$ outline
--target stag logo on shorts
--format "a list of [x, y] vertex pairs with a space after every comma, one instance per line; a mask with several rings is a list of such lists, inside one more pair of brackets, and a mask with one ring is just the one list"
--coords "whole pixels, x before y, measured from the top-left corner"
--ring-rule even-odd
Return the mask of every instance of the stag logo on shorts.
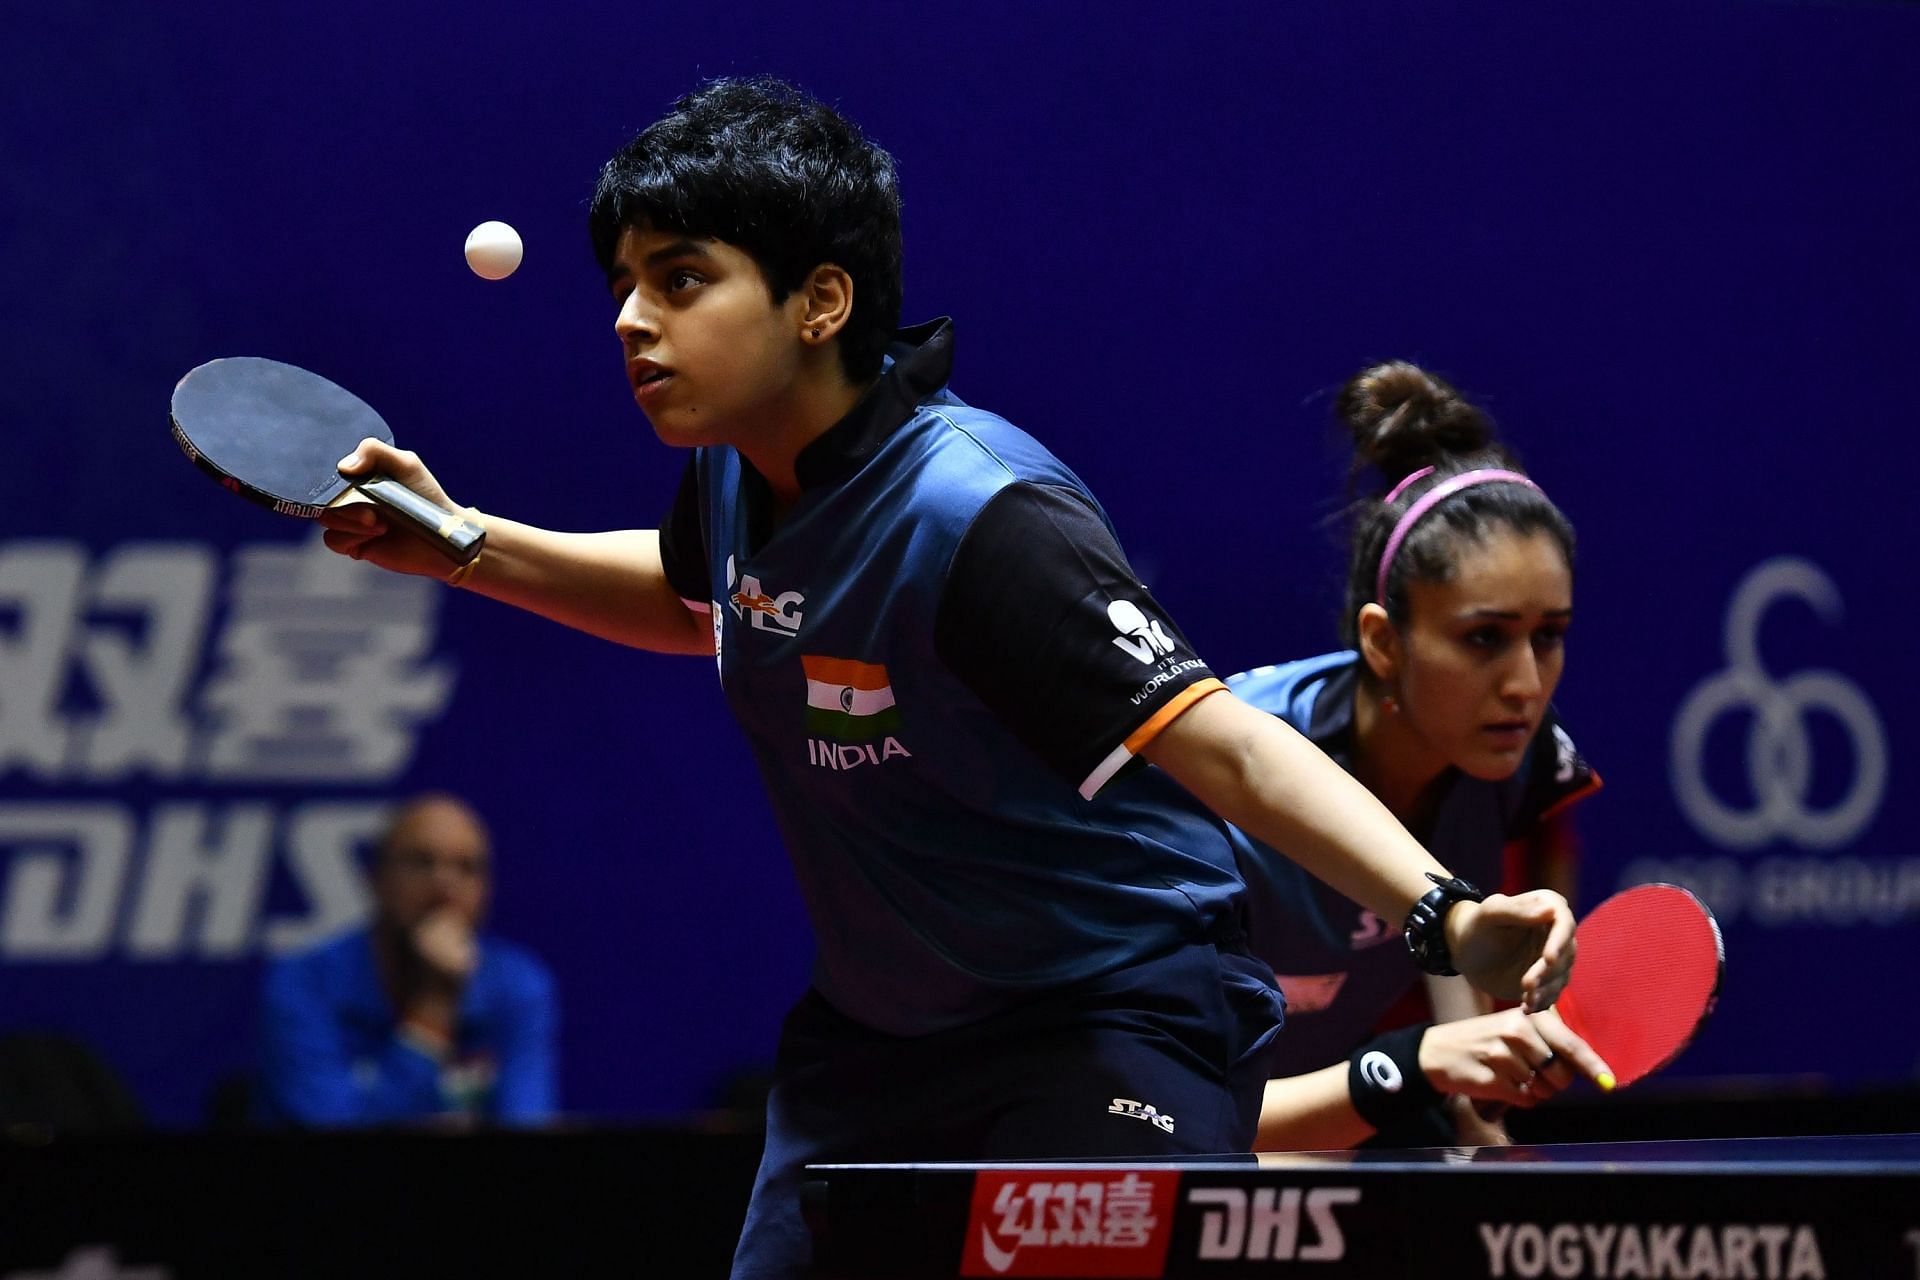
[[1174, 1118], [1169, 1114], [1160, 1112], [1155, 1106], [1124, 1098], [1114, 1098], [1107, 1109], [1109, 1113], [1126, 1116], [1147, 1121], [1168, 1134], [1174, 1132], [1175, 1124]]
[[1149, 1277], [1161, 1275], [1171, 1235], [1174, 1203], [1180, 1175], [1177, 1170], [1151, 1169], [1103, 1176], [1084, 1169], [1029, 1169], [1010, 1172], [983, 1170], [977, 1173], [961, 1269], [962, 1276]]
[[1362, 1190], [1354, 1187], [1279, 1188], [1199, 1187], [1189, 1190], [1186, 1203], [1204, 1208], [1197, 1256], [1203, 1260], [1327, 1262], [1346, 1258], [1346, 1240], [1336, 1210], [1361, 1202]]

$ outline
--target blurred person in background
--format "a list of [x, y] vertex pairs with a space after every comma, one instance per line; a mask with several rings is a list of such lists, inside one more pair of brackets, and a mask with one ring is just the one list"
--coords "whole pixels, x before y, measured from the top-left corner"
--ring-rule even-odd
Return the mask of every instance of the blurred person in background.
[[556, 1001], [551, 975], [531, 952], [480, 931], [491, 890], [491, 851], [488, 830], [470, 806], [449, 794], [428, 794], [404, 803], [380, 840], [370, 880], [375, 912], [367, 925], [275, 962], [266, 974], [260, 1029], [260, 1064], [253, 1111], [261, 1122], [305, 1126], [362, 1126], [423, 1123], [528, 1125], [547, 1121], [555, 1112]]

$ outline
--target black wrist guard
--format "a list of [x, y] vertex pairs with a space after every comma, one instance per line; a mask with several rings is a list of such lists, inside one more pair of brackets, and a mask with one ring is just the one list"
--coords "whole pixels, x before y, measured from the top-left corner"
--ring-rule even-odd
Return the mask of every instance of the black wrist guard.
[[1459, 901], [1482, 902], [1486, 895], [1472, 884], [1460, 878], [1444, 879], [1429, 872], [1426, 877], [1437, 886], [1425, 894], [1409, 911], [1404, 928], [1404, 938], [1417, 966], [1425, 972], [1440, 976], [1457, 976], [1458, 970], [1453, 967], [1445, 935], [1445, 918], [1452, 906]]
[[1424, 1137], [1432, 1126], [1429, 1115], [1444, 1097], [1428, 1081], [1419, 1065], [1419, 1046], [1429, 1024], [1422, 1024], [1390, 1032], [1365, 1044], [1350, 1057], [1348, 1079], [1350, 1099], [1356, 1112], [1384, 1138], [1418, 1132]]

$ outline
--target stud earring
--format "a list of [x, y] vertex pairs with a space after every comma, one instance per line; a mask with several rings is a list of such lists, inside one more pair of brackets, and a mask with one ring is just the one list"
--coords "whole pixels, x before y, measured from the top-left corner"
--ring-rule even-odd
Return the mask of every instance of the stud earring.
[[816, 327], [811, 330], [811, 336], [817, 340], [821, 334], [821, 328]]

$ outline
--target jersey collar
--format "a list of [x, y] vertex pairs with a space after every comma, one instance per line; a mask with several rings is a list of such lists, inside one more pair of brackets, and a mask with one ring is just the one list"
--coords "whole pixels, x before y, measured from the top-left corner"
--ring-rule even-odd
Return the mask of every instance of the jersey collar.
[[1317, 693], [1309, 718], [1308, 737], [1327, 754], [1343, 765], [1350, 767], [1354, 742], [1354, 706], [1359, 661], [1357, 656], [1353, 663], [1336, 669], [1327, 676]]
[[803, 491], [838, 484], [857, 472], [890, 435], [912, 419], [921, 402], [942, 389], [951, 378], [953, 325], [949, 317], [944, 317], [897, 331], [886, 354], [882, 375], [843, 418], [801, 450], [795, 461], [795, 476]]

